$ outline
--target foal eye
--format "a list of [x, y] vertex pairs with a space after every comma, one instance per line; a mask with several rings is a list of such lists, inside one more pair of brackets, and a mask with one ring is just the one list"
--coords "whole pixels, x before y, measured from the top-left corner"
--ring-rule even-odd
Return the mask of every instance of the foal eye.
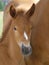
[[15, 26], [14, 29], [15, 30], [17, 30]]

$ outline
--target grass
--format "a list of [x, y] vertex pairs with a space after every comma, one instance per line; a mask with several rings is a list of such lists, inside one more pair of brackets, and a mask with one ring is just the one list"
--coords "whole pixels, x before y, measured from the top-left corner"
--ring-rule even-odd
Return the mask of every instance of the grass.
[[2, 37], [3, 27], [3, 12], [0, 12], [0, 39]]

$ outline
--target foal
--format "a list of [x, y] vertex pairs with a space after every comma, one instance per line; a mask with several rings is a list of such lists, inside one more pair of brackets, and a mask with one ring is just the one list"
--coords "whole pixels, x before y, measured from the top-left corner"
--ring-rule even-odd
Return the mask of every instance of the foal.
[[29, 18], [30, 18], [30, 16], [34, 13], [35, 5], [33, 4], [31, 8], [31, 12], [30, 9], [28, 12], [24, 13], [24, 11], [17, 11], [16, 8], [16, 4], [12, 4], [15, 2], [11, 2], [13, 3], [8, 4], [9, 6], [9, 10], [7, 5], [7, 8], [4, 12], [5, 13], [4, 16], [4, 23], [3, 30], [3, 34], [2, 38], [0, 42], [0, 65], [25, 65], [24, 60], [21, 54], [22, 53], [26, 55], [30, 55], [32, 53], [32, 49], [30, 43], [31, 27], [31, 25], [32, 25]]

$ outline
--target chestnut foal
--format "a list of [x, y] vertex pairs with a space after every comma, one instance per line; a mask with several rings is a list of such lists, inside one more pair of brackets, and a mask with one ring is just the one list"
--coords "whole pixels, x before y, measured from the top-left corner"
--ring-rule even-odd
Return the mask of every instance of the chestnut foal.
[[[4, 23], [3, 26], [4, 24], [3, 29], [3, 35], [1, 40], [0, 41], [0, 65], [25, 65], [23, 57], [21, 53], [23, 53], [25, 55], [30, 55], [32, 53], [32, 49], [30, 44], [30, 40], [31, 30], [32, 25], [30, 21], [30, 18], [32, 14], [33, 14], [35, 9], [35, 5], [33, 4], [29, 11], [28, 10], [25, 14], [24, 11], [17, 11], [16, 8], [18, 5], [14, 2], [10, 2], [5, 9], [4, 14], [4, 20], [3, 18]], [[21, 61], [20, 60], [22, 60], [22, 64]]]

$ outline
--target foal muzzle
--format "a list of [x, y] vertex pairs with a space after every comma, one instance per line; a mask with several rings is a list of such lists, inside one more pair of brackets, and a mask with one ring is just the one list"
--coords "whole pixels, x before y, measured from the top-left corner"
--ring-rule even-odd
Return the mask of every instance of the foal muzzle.
[[25, 56], [27, 56], [31, 55], [32, 51], [32, 47], [30, 46], [28, 46], [28, 47], [22, 44], [22, 54]]

